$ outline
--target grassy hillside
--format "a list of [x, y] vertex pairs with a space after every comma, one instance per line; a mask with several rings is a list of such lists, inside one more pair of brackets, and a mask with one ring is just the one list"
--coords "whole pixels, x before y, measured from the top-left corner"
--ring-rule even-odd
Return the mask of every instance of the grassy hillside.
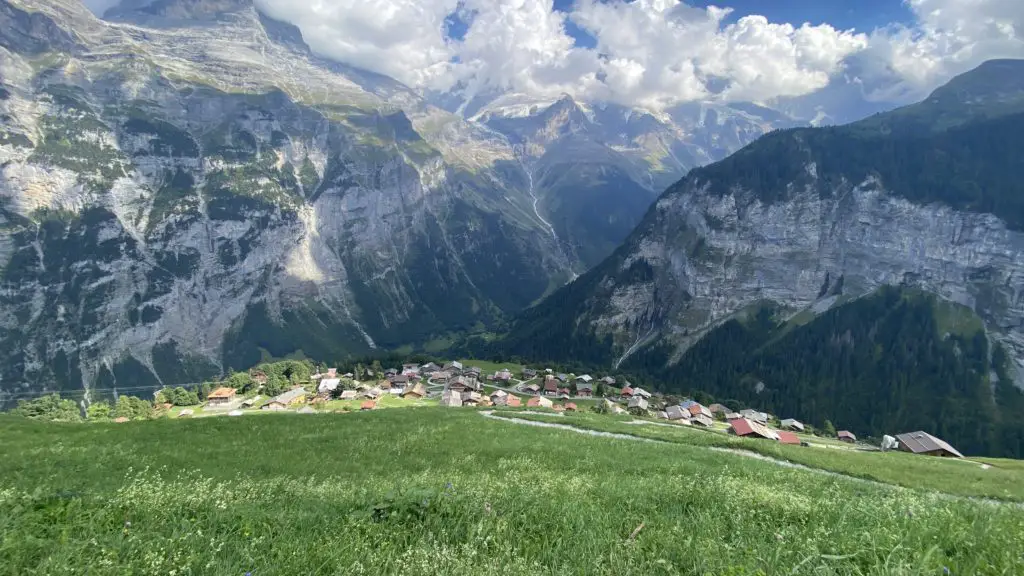
[[[660, 423], [644, 426], [629, 422], [630, 418], [622, 420], [586, 413], [558, 415], [525, 414], [499, 410], [498, 417], [553, 423], [578, 429], [623, 434], [640, 438], [687, 445], [742, 451], [812, 468], [883, 483], [944, 493], [954, 496], [977, 497], [1024, 503], [1024, 461], [1004, 459], [983, 459], [992, 467], [983, 469], [977, 460], [926, 458], [902, 452], [870, 452], [856, 450], [835, 440], [815, 437], [803, 437], [822, 448], [811, 448], [737, 437], [682, 425], [664, 425]], [[728, 426], [724, 423], [717, 423], [723, 430]]]
[[788, 326], [769, 310], [743, 321], [732, 320], [717, 328], [688, 350], [677, 364], [665, 367], [666, 351], [651, 348], [630, 359], [624, 368], [654, 373], [659, 381], [671, 383], [671, 390], [686, 393], [703, 390], [720, 399], [732, 399], [755, 405], [783, 417], [794, 416], [820, 427], [826, 419], [861, 436], [878, 436], [925, 429], [944, 438], [966, 454], [1012, 457], [1024, 455], [1024, 396], [1011, 382], [1005, 350], [1000, 346], [991, 347], [978, 319], [970, 312], [914, 290], [885, 287], [874, 294], [832, 309], [801, 326]]
[[342, 415], [274, 416], [67, 426], [0, 418], [0, 574], [246, 574], [735, 574], [942, 574], [1012, 574], [1021, 564], [1018, 536], [1024, 532], [1024, 510], [1016, 506], [971, 501], [920, 491], [875, 485], [683, 444], [662, 444], [589, 437], [574, 432], [535, 428], [483, 418], [472, 411], [425, 408]]
[[[826, 420], [866, 438], [922, 429], [941, 436], [966, 454], [1017, 458], [1024, 455], [1024, 394], [1013, 385], [1006, 349], [989, 343], [980, 318], [970, 310], [913, 289], [886, 286], [867, 296], [846, 302], [816, 316], [808, 314], [791, 321], [778, 307], [767, 303], [748, 314], [728, 320], [706, 334], [674, 362], [675, 346], [663, 338], [631, 355], [619, 369], [634, 382], [669, 394], [688, 395], [704, 394], [707, 402], [719, 401], [766, 410], [783, 418], [791, 416], [820, 427]], [[481, 347], [480, 356], [489, 351], [556, 363], [570, 360], [606, 369], [616, 357], [608, 339], [598, 340], [588, 324], [577, 319], [601, 309], [602, 299], [592, 297], [603, 276], [592, 271], [520, 316], [508, 337]], [[632, 272], [646, 279], [640, 269]]]

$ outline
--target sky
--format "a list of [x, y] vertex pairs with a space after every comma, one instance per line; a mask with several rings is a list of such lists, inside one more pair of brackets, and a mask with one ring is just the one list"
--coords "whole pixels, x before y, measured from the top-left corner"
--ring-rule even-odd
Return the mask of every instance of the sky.
[[[768, 102], [819, 95], [819, 102], [838, 87], [859, 91], [865, 100], [901, 103], [919, 99], [951, 77], [994, 57], [1024, 57], [1024, 0], [585, 0], [254, 0], [265, 13], [297, 25], [312, 48], [324, 56], [387, 75], [418, 89], [474, 95], [513, 92], [544, 99], [567, 93], [581, 99], [657, 109], [697, 100]], [[86, 0], [95, 11], [112, 0]]]

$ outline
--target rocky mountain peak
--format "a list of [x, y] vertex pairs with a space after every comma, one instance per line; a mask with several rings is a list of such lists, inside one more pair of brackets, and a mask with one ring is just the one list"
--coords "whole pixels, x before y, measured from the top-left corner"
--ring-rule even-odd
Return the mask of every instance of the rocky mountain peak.
[[221, 20], [230, 15], [255, 12], [255, 6], [252, 0], [126, 0], [104, 12], [104, 18], [113, 21], [126, 22], [149, 26], [168, 25], [179, 25], [186, 22], [194, 23]]
[[[34, 55], [54, 50], [73, 52], [76, 44], [76, 39], [45, 13], [22, 9], [7, 2], [0, 2], [0, 46], [13, 51]], [[82, 7], [85, 19], [91, 15]]]
[[563, 94], [558, 100], [544, 111], [541, 115], [549, 131], [555, 130], [561, 135], [571, 134], [586, 131], [593, 123], [590, 115], [583, 105], [579, 104], [569, 94]]
[[180, 28], [209, 26], [213, 24], [228, 24], [235, 26], [262, 28], [270, 40], [301, 53], [310, 54], [311, 50], [305, 41], [299, 28], [292, 24], [276, 19], [257, 8], [252, 0], [123, 0], [120, 4], [106, 11], [103, 17], [108, 21], [129, 23], [152, 28]]

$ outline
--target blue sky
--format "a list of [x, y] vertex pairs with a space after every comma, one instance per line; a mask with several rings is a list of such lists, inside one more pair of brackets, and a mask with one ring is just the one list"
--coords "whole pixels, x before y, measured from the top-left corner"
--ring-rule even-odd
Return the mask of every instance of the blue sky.
[[[843, 106], [852, 98], [906, 102], [921, 98], [946, 80], [991, 58], [1024, 57], [1024, 0], [685, 0], [699, 11], [711, 4], [732, 9], [731, 22], [752, 14], [764, 16], [769, 24], [792, 24], [793, 31], [753, 20], [743, 29], [702, 25], [675, 27], [675, 13], [667, 13], [653, 3], [628, 0], [333, 0], [310, 2], [290, 0], [255, 0], [269, 14], [299, 26], [311, 47], [320, 54], [386, 75], [412, 86], [441, 92], [466, 88], [547, 99], [566, 93], [582, 99], [659, 110], [681, 103], [713, 98], [725, 101], [765, 102], [814, 96], [821, 105]], [[466, 23], [451, 13], [455, 4], [474, 13], [467, 18], [478, 33], [466, 37]], [[572, 24], [550, 16], [552, 8], [586, 24], [589, 34]], [[577, 49], [567, 49], [565, 31], [575, 39]], [[594, 49], [594, 37], [600, 37], [600, 54]], [[888, 28], [901, 23], [906, 29]]]
[[731, 17], [736, 18], [751, 14], [762, 14], [773, 22], [787, 22], [797, 26], [807, 21], [814, 25], [827, 23], [839, 29], [855, 28], [863, 32], [868, 32], [875, 28], [896, 22], [908, 24], [912, 21], [912, 14], [901, 0], [730, 0], [726, 2], [701, 0], [690, 0], [689, 4], [702, 7], [710, 5], [727, 6], [736, 10]]
[[[786, 22], [798, 27], [806, 21], [814, 25], [827, 23], [838, 29], [855, 29], [865, 32], [894, 23], [911, 24], [913, 15], [901, 0], [696, 0], [686, 0], [689, 5], [701, 7], [712, 5], [733, 8], [733, 12], [727, 21], [733, 21], [750, 14], [764, 15], [770, 22], [779, 23]], [[571, 22], [567, 22], [567, 32], [575, 38], [578, 46], [590, 48], [594, 46], [594, 39]], [[566, 12], [570, 11], [574, 0], [554, 0], [554, 9]]]

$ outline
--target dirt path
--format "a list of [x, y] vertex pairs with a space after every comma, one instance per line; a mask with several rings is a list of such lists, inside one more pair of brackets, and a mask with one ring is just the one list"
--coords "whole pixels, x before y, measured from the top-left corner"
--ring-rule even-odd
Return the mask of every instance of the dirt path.
[[[686, 446], [697, 449], [705, 449], [759, 460], [785, 467], [830, 476], [883, 488], [914, 490], [910, 488], [869, 479], [860, 478], [818, 468], [814, 468], [800, 464], [774, 458], [758, 453], [738, 449], [684, 444], [623, 434], [584, 429], [570, 425], [520, 419], [513, 417], [505, 417], [495, 416], [492, 410], [478, 412], [486, 418], [516, 424], [564, 430], [592, 436], [667, 445]], [[963, 496], [933, 491], [941, 497], [958, 500], [965, 500], [999, 506], [1013, 506], [1024, 509], [1024, 503], [1000, 501], [986, 498]], [[670, 426], [666, 424], [650, 423], [633, 420], [629, 424], [638, 424]], [[547, 417], [552, 414], [541, 413]]]

